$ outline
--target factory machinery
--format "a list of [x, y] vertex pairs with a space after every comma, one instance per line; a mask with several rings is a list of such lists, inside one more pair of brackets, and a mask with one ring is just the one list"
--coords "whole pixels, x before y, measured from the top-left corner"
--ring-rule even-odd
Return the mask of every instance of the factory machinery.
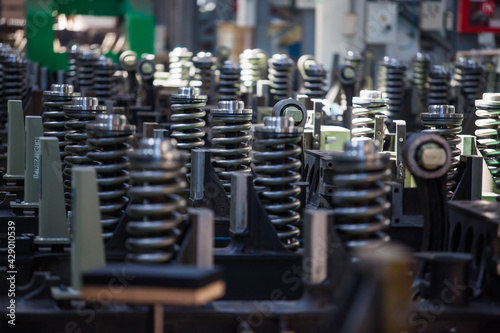
[[0, 135], [2, 142], [0, 190], [0, 284], [1, 332], [352, 332], [500, 332], [500, 207], [498, 189], [500, 185], [500, 93], [489, 90], [481, 61], [461, 58], [451, 67], [435, 64], [421, 52], [409, 66], [387, 56], [378, 63], [377, 87], [369, 86], [361, 53], [350, 52], [335, 74], [330, 92], [325, 69], [312, 55], [304, 55], [296, 62], [285, 54], [268, 55], [260, 49], [245, 50], [237, 63], [205, 52], [194, 54], [182, 46], [171, 51], [168, 65], [157, 64], [153, 55], [139, 55], [125, 50], [115, 64], [94, 47], [74, 44], [69, 53], [68, 71], [54, 79], [49, 75], [33, 80], [29, 62], [18, 51], [5, 44], [0, 45]]

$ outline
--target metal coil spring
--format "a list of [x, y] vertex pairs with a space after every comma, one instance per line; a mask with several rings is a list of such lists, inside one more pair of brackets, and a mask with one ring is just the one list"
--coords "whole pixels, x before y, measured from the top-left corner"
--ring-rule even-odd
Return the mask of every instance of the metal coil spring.
[[233, 61], [226, 60], [223, 64], [219, 69], [220, 74], [219, 79], [218, 94], [219, 100], [236, 100], [240, 98], [240, 75], [241, 69], [238, 63]]
[[310, 99], [317, 98], [321, 99], [325, 97], [325, 90], [326, 82], [325, 84], [326, 76], [326, 72], [321, 64], [310, 64], [305, 70], [306, 77], [304, 77], [304, 81], [305, 93]]
[[426, 126], [431, 128], [421, 131], [423, 132], [436, 134], [443, 137], [448, 143], [451, 149], [452, 155], [451, 165], [447, 175], [447, 195], [449, 199], [453, 196], [457, 184], [456, 180], [457, 176], [457, 169], [461, 152], [457, 146], [461, 143], [461, 139], [457, 135], [461, 133], [462, 129], [463, 114], [459, 114], [455, 113], [455, 108], [451, 105], [430, 105], [428, 113], [421, 113], [421, 119], [422, 125]]
[[364, 59], [361, 53], [357, 51], [350, 51], [352, 50], [348, 51], [345, 58], [346, 64], [350, 65], [354, 68], [356, 77], [355, 86], [355, 94], [359, 94], [362, 88], [362, 84], [364, 79]]
[[95, 119], [97, 114], [104, 114], [106, 111], [106, 107], [100, 106], [97, 98], [91, 97], [74, 97], [71, 105], [66, 105], [63, 107], [65, 115], [68, 120], [65, 123], [65, 127], [70, 131], [65, 136], [65, 140], [70, 143], [64, 147], [67, 156], [64, 158], [65, 166], [63, 170], [64, 178], [64, 184], [67, 209], [71, 209], [72, 196], [71, 169], [76, 166], [89, 165], [90, 161], [87, 156], [88, 151], [86, 125]]
[[480, 63], [473, 60], [472, 59], [460, 58], [455, 65], [454, 73], [453, 78], [453, 85], [460, 88], [460, 94], [464, 96], [468, 100], [470, 105], [473, 106], [474, 100], [480, 98], [483, 88], [483, 80], [482, 78], [484, 70], [482, 65]]
[[391, 188], [384, 182], [390, 174], [389, 163], [389, 156], [385, 154], [378, 154], [374, 141], [352, 141], [346, 143], [343, 154], [334, 155], [332, 162], [334, 166], [335, 173], [332, 180], [333, 188], [333, 205], [335, 217], [335, 223], [340, 235], [348, 249], [364, 247], [375, 248], [390, 240], [384, 230], [390, 225], [390, 219], [386, 216], [391, 204], [386, 200]]
[[215, 68], [216, 58], [209, 52], [199, 52], [193, 59], [193, 64], [195, 68], [195, 72], [194, 79], [199, 87], [200, 87], [203, 94], [209, 95], [210, 90], [213, 83], [214, 72]]
[[498, 136], [500, 125], [500, 93], [484, 93], [482, 99], [483, 100], [475, 100], [476, 108], [476, 114], [478, 118], [475, 123], [478, 129], [474, 132], [477, 138], [477, 146], [483, 157], [492, 176], [497, 188], [500, 188], [500, 141]]
[[[171, 107], [172, 111], [171, 118], [172, 124], [170, 128], [172, 138], [176, 139], [178, 149], [189, 152], [193, 149], [203, 147], [205, 143], [204, 139], [205, 135], [204, 127], [206, 123], [203, 119], [207, 113], [202, 108], [206, 105], [207, 95], [201, 95], [199, 88], [187, 87], [183, 87], [178, 89], [178, 94], [172, 96], [172, 103]], [[187, 166], [189, 173], [190, 167], [189, 162]]]
[[235, 172], [251, 173], [250, 165], [251, 161], [250, 153], [251, 149], [250, 141], [252, 137], [250, 133], [252, 116], [252, 109], [244, 109], [244, 102], [234, 100], [232, 101], [223, 101], [219, 102], [219, 108], [211, 110], [212, 122], [212, 163], [225, 190], [228, 195], [230, 194], [231, 174]]
[[263, 50], [259, 49], [246, 49], [239, 56], [240, 60], [241, 72], [241, 82], [247, 91], [253, 91], [253, 86], [257, 81], [266, 77], [267, 75], [267, 54]]
[[64, 106], [72, 104], [72, 98], [80, 96], [80, 93], [75, 93], [73, 85], [61, 84], [53, 84], [50, 90], [43, 92], [43, 102], [42, 119], [44, 135], [58, 138], [61, 160], [62, 164], [67, 154], [65, 147], [72, 142], [66, 140], [66, 135], [72, 132], [65, 127], [67, 119], [64, 110]]
[[378, 85], [377, 90], [384, 92], [384, 97], [389, 99], [388, 108], [389, 114], [389, 118], [394, 119], [398, 119], [398, 115], [402, 110], [405, 85], [405, 76], [406, 66], [396, 59], [388, 57], [384, 57], [384, 59], [379, 66], [378, 76], [377, 79]]
[[106, 101], [112, 97], [113, 81], [113, 77], [115, 70], [115, 68], [111, 59], [104, 56], [100, 56], [97, 60], [95, 64], [94, 75], [94, 83], [93, 88], [95, 95], [99, 100], [100, 105], [106, 105]]
[[77, 58], [80, 51], [81, 50], [79, 45], [78, 44], [74, 44], [72, 45], [71, 45], [68, 51], [68, 69], [66, 75], [66, 82], [73, 85], [77, 87], [78, 82], [77, 81], [78, 72], [77, 65]]
[[26, 93], [26, 85], [25, 81], [26, 73], [26, 61], [15, 51], [9, 48], [4, 48], [0, 54], [0, 63], [3, 67], [3, 97], [1, 105], [5, 112], [2, 116], [0, 121], [2, 126], [5, 126], [7, 119], [7, 104], [9, 100], [23, 100]]
[[374, 140], [375, 120], [376, 115], [387, 115], [387, 106], [388, 100], [382, 97], [382, 92], [374, 90], [362, 90], [359, 97], [354, 97], [353, 102], [352, 137], [360, 139], [364, 138]]
[[418, 52], [412, 62], [413, 78], [417, 93], [417, 97], [420, 103], [420, 110], [426, 110], [428, 103], [428, 93], [427, 80], [429, 75], [430, 65], [430, 59], [428, 55], [424, 53]]
[[78, 54], [77, 61], [77, 69], [78, 87], [84, 96], [87, 92], [87, 91], [92, 90], [94, 83], [94, 75], [95, 61], [99, 55], [91, 50], [87, 50]]
[[434, 65], [431, 70], [429, 74], [428, 81], [428, 105], [447, 105], [449, 98], [449, 81], [450, 75], [447, 69], [443, 66], [438, 65]]
[[273, 96], [275, 101], [278, 101], [292, 96], [292, 85], [291, 71], [294, 64], [292, 59], [288, 55], [282, 54], [274, 54], [273, 56], [269, 61], [269, 73], [268, 77], [271, 82], [271, 89], [270, 91]]
[[184, 166], [185, 155], [175, 148], [175, 141], [156, 139], [142, 139], [138, 148], [129, 153], [132, 170], [130, 174], [132, 185], [128, 192], [131, 202], [127, 210], [130, 220], [125, 227], [130, 236], [126, 239], [126, 246], [129, 251], [127, 261], [143, 263], [163, 263], [168, 262], [175, 258], [178, 248], [177, 242], [182, 233], [177, 227], [183, 220], [181, 213], [186, 204], [185, 200], [179, 195], [186, 185], [185, 178], [186, 170]]
[[88, 137], [87, 142], [88, 147], [87, 158], [92, 161], [95, 166], [98, 177], [97, 181], [100, 201], [101, 223], [103, 230], [103, 238], [108, 239], [112, 236], [116, 225], [119, 221], [126, 206], [129, 200], [126, 195], [129, 179], [129, 163], [126, 155], [131, 149], [130, 143], [133, 139], [136, 126], [128, 124], [127, 119], [124, 115], [114, 114], [98, 114], [94, 122], [87, 123], [86, 128]]
[[301, 165], [300, 158], [302, 151], [300, 144], [303, 128], [294, 126], [292, 117], [264, 117], [264, 126], [260, 126], [255, 129], [254, 152], [254, 171], [256, 175], [255, 183], [258, 187], [264, 185], [265, 189], [259, 192], [260, 199], [284, 246], [293, 251], [298, 249], [299, 245], [297, 238], [300, 232], [296, 225], [300, 219], [300, 215], [297, 211], [302, 204], [298, 198], [301, 191], [300, 187], [296, 184], [301, 179], [300, 170]]
[[169, 54], [169, 80], [189, 80], [190, 72], [192, 65], [191, 60], [192, 56], [192, 52], [190, 52], [187, 48], [181, 47], [175, 47]]
[[3, 67], [0, 63], [0, 111], [1, 109], [0, 114], [0, 126], [5, 126], [6, 120], [7, 119], [3, 119], [7, 116], [3, 110], [7, 110], [6, 109], [4, 106], [3, 89]]

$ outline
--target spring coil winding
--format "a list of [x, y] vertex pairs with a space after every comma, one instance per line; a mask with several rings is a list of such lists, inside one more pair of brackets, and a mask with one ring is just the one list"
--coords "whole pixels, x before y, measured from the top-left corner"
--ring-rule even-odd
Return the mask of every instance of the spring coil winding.
[[106, 101], [112, 98], [113, 80], [113, 76], [115, 71], [115, 67], [111, 59], [106, 57], [103, 55], [97, 59], [95, 63], [94, 74], [94, 79], [93, 90], [95, 94], [99, 101], [100, 105], [106, 105]]
[[128, 187], [129, 177], [129, 162], [126, 154], [131, 150], [130, 142], [134, 139], [135, 126], [128, 124], [127, 119], [124, 115], [116, 114], [97, 114], [94, 122], [86, 123], [88, 152], [87, 157], [95, 166], [97, 173], [98, 194], [100, 200], [101, 222], [104, 239], [109, 239], [113, 234], [115, 227], [119, 221], [126, 206], [129, 200], [126, 196]]
[[481, 100], [475, 100], [476, 110], [476, 114], [478, 118], [475, 123], [477, 129], [475, 132], [477, 139], [477, 146], [483, 157], [492, 176], [497, 188], [500, 188], [500, 140], [498, 136], [500, 125], [500, 93], [484, 93]]
[[247, 92], [253, 92], [254, 86], [258, 80], [265, 78], [267, 75], [267, 54], [263, 50], [259, 49], [246, 49], [239, 55], [241, 70], [241, 82], [243, 85], [243, 89]]
[[402, 110], [405, 85], [405, 76], [406, 66], [402, 64], [399, 60], [392, 58], [386, 56], [380, 64], [377, 79], [378, 86], [377, 90], [384, 92], [384, 97], [389, 99], [388, 108], [389, 113], [388, 116], [391, 119], [397, 119], [399, 114]]
[[[207, 113], [202, 108], [206, 105], [207, 95], [201, 95], [199, 88], [187, 87], [180, 87], [177, 94], [172, 96], [172, 103], [171, 107], [172, 111], [171, 118], [172, 124], [170, 128], [171, 132], [171, 137], [177, 141], [177, 149], [190, 153], [192, 149], [203, 147], [205, 143], [204, 139], [205, 135], [204, 127], [206, 123], [203, 119]], [[187, 166], [189, 173], [190, 167], [190, 162]]]
[[3, 67], [3, 96], [1, 105], [4, 112], [0, 117], [0, 126], [6, 127], [7, 119], [7, 104], [9, 100], [23, 100], [26, 93], [26, 61], [17, 51], [7, 46], [0, 49], [0, 63]]
[[449, 97], [449, 83], [448, 85], [450, 75], [448, 70], [444, 66], [438, 65], [434, 65], [431, 70], [429, 74], [428, 81], [428, 105], [447, 105]]
[[444, 138], [449, 144], [452, 154], [451, 166], [447, 174], [447, 181], [446, 185], [448, 198], [451, 199], [456, 188], [457, 169], [461, 152], [457, 146], [461, 143], [461, 139], [457, 135], [461, 133], [462, 129], [463, 114], [455, 113], [455, 108], [451, 105], [430, 105], [427, 113], [421, 113], [421, 119], [422, 125], [426, 126], [431, 128], [421, 131], [423, 132], [436, 134]]
[[293, 117], [264, 117], [264, 126], [260, 126], [255, 129], [254, 152], [254, 159], [255, 185], [265, 187], [259, 194], [260, 199], [284, 246], [290, 250], [294, 251], [298, 249], [299, 245], [297, 238], [300, 232], [296, 225], [300, 219], [300, 215], [297, 211], [302, 204], [298, 198], [301, 191], [300, 187], [296, 184], [301, 178], [300, 171], [301, 163], [299, 157], [302, 152], [300, 145], [302, 138], [303, 127], [294, 127]]
[[78, 53], [77, 58], [77, 73], [78, 87], [84, 97], [87, 93], [87, 92], [93, 89], [94, 83], [95, 63], [99, 55], [99, 54], [92, 50], [85, 50]]
[[353, 97], [353, 104], [352, 135], [353, 139], [362, 140], [374, 140], [375, 120], [376, 115], [387, 115], [387, 107], [388, 99], [382, 98], [382, 92], [374, 90], [362, 90], [359, 97]]
[[336, 227], [346, 247], [350, 249], [365, 247], [370, 248], [378, 248], [384, 243], [389, 241], [389, 237], [384, 230], [389, 226], [390, 220], [387, 216], [390, 205], [386, 198], [391, 188], [384, 182], [390, 174], [389, 163], [389, 156], [385, 154], [378, 154], [374, 141], [352, 141], [346, 143], [343, 153], [331, 156], [334, 169], [334, 174], [332, 180], [333, 189], [332, 204], [334, 210]]
[[274, 54], [269, 60], [269, 73], [268, 77], [271, 82], [271, 89], [270, 91], [273, 96], [275, 102], [292, 96], [292, 88], [291, 84], [292, 82], [291, 71], [294, 64], [292, 59], [288, 55], [284, 54]]
[[68, 54], [68, 69], [66, 75], [66, 83], [70, 84], [78, 88], [77, 83], [78, 85], [78, 81], [77, 79], [78, 75], [77, 62], [78, 55], [81, 49], [79, 45], [77, 44], [73, 44], [69, 47]]
[[356, 80], [355, 81], [355, 94], [359, 94], [362, 89], [364, 78], [364, 60], [363, 56], [360, 52], [356, 51], [349, 50], [347, 53], [345, 58], [346, 64], [350, 65], [354, 68]]
[[180, 81], [188, 81], [190, 77], [190, 70], [192, 66], [191, 59], [193, 54], [187, 48], [183, 47], [175, 47], [169, 54], [169, 80]]
[[475, 99], [480, 98], [484, 86], [482, 77], [484, 70], [483, 66], [478, 62], [471, 59], [464, 58], [460, 58], [455, 65], [452, 83], [452, 85], [459, 88], [459, 93], [465, 97], [469, 105], [473, 108]]
[[251, 161], [250, 153], [251, 149], [250, 141], [251, 137], [250, 131], [251, 129], [252, 109], [244, 109], [244, 102], [234, 100], [232, 101], [223, 101], [219, 102], [219, 109], [211, 109], [212, 123], [212, 163], [225, 190], [228, 195], [230, 194], [231, 174], [235, 172], [251, 173], [250, 165]]
[[67, 209], [71, 208], [72, 198], [71, 169], [76, 166], [89, 165], [90, 161], [87, 156], [88, 151], [86, 125], [90, 122], [94, 120], [97, 114], [102, 114], [106, 112], [106, 107], [100, 106], [97, 98], [93, 97], [74, 97], [71, 105], [65, 105], [63, 108], [65, 115], [68, 120], [65, 123], [65, 127], [70, 131], [65, 136], [65, 140], [70, 143], [64, 147], [65, 153], [68, 155], [64, 157], [65, 166], [63, 170], [64, 178], [64, 184]]
[[193, 59], [193, 63], [195, 70], [194, 80], [197, 86], [201, 88], [201, 93], [205, 95], [210, 95], [211, 87], [213, 83], [214, 72], [215, 68], [216, 58], [209, 52], [199, 52]]
[[72, 85], [62, 84], [52, 84], [51, 89], [43, 92], [43, 101], [42, 120], [44, 136], [56, 137], [58, 140], [61, 159], [64, 169], [64, 158], [69, 154], [65, 151], [65, 147], [71, 143], [71, 141], [66, 140], [66, 135], [73, 132], [65, 127], [67, 119], [64, 110], [64, 106], [72, 104], [72, 98], [80, 96], [80, 93], [74, 92], [74, 88]]
[[238, 63], [228, 60], [227, 59], [219, 69], [219, 75], [218, 96], [220, 101], [227, 100], [236, 100], [240, 98], [240, 75], [241, 69]]
[[305, 94], [311, 99], [315, 98], [319, 99], [324, 98], [326, 93], [325, 90], [326, 82], [325, 84], [326, 76], [326, 72], [321, 64], [318, 64], [313, 58], [313, 61], [306, 61], [304, 71], [303, 78], [304, 82]]
[[147, 263], [163, 263], [168, 262], [175, 258], [178, 248], [177, 242], [182, 233], [178, 227], [183, 220], [181, 212], [187, 204], [179, 194], [186, 186], [185, 178], [186, 170], [184, 165], [186, 155], [175, 148], [175, 140], [141, 139], [138, 149], [135, 149], [128, 154], [131, 164], [132, 170], [130, 174], [132, 185], [128, 192], [131, 202], [127, 210], [130, 220], [126, 225], [126, 229], [129, 235], [126, 242], [126, 246], [128, 250], [127, 260], [132, 262]]
[[421, 112], [426, 110], [428, 103], [428, 91], [427, 80], [429, 75], [430, 67], [430, 59], [429, 55], [421, 52], [418, 52], [412, 62], [413, 80], [416, 88], [418, 101], [418, 108]]

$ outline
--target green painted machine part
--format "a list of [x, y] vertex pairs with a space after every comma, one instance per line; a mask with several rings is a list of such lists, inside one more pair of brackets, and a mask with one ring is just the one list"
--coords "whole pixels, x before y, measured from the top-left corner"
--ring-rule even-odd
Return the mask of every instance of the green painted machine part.
[[[68, 65], [68, 53], [55, 53], [52, 47], [47, 47], [52, 46], [55, 38], [55, 33], [53, 29], [54, 19], [59, 14], [73, 15], [77, 14], [82, 15], [107, 16], [122, 17], [124, 22], [124, 29], [127, 40], [128, 48], [140, 55], [144, 53], [154, 53], [154, 33], [155, 23], [152, 0], [26, 0], [27, 23], [26, 27], [27, 45], [27, 56], [30, 61], [37, 62], [42, 67], [48, 67], [50, 71], [66, 70]], [[117, 61], [118, 54], [108, 54], [107, 56]]]
[[92, 167], [76, 167], [72, 169], [72, 180], [73, 202], [72, 213], [73, 223], [71, 255], [71, 281], [73, 290], [79, 290], [81, 286], [81, 281], [83, 272], [93, 269], [105, 266], [106, 262], [102, 234], [101, 219], [98, 199], [97, 180], [96, 170]]
[[58, 139], [54, 137], [40, 137], [40, 188], [39, 211], [39, 233], [34, 243], [51, 245], [60, 244], [69, 244], [70, 240], [68, 226], [66, 220], [66, 213], [62, 174]]
[[24, 180], [25, 151], [26, 147], [25, 142], [24, 114], [23, 110], [22, 101], [18, 100], [8, 100], [8, 137], [7, 160], [7, 172], [3, 177], [6, 181], [13, 180]]
[[40, 167], [40, 139], [43, 135], [42, 117], [38, 116], [26, 116], [25, 121], [25, 132], [26, 144], [25, 155], [24, 186], [25, 186], [24, 201], [20, 202], [11, 202], [10, 204], [12, 208], [28, 209], [33, 208], [38, 208], [39, 204], [39, 189]]

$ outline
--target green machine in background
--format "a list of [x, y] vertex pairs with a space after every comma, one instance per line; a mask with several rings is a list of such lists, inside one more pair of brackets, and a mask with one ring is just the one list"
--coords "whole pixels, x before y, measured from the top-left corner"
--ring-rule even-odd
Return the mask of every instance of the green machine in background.
[[55, 33], [53, 29], [54, 19], [58, 14], [73, 15], [77, 14], [83, 15], [124, 17], [124, 30], [129, 48], [139, 55], [146, 53], [154, 53], [154, 31], [155, 23], [152, 0], [26, 0], [27, 23], [26, 27], [27, 45], [27, 55], [28, 59], [48, 68], [52, 71], [67, 69], [68, 57], [67, 53], [55, 53], [51, 46], [55, 38]]

